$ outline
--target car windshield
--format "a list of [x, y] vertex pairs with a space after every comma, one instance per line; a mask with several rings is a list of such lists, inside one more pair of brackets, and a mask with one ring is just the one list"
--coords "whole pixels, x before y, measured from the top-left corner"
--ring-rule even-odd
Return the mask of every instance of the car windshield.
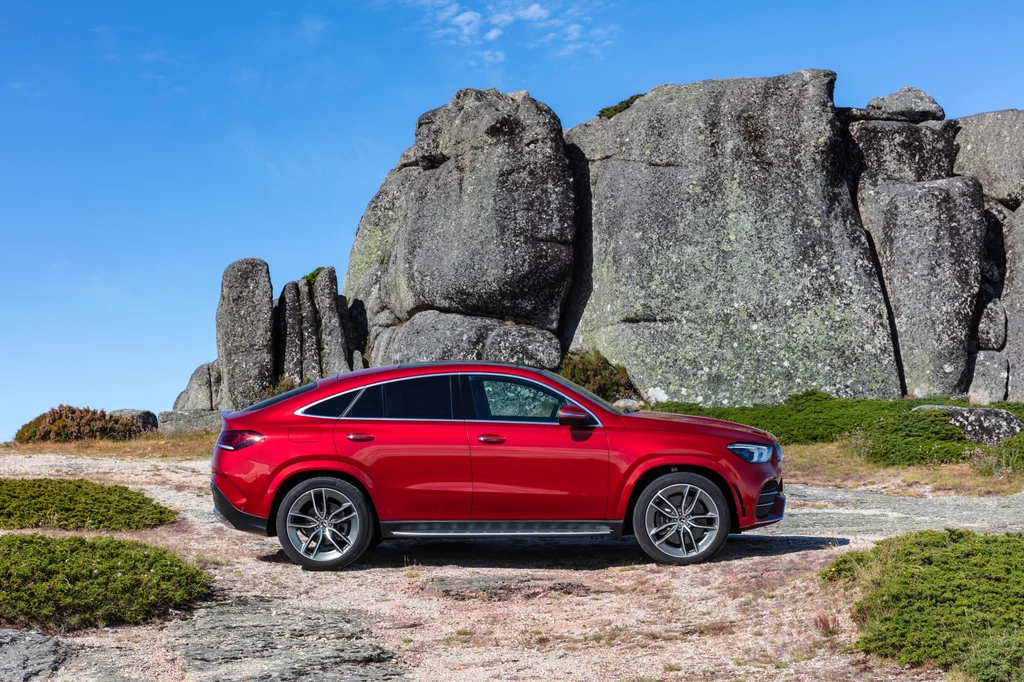
[[609, 402], [585, 388], [553, 372], [546, 370], [540, 370], [544, 375], [563, 386], [583, 395], [593, 402], [599, 405], [605, 409], [616, 414], [623, 414], [623, 411]]

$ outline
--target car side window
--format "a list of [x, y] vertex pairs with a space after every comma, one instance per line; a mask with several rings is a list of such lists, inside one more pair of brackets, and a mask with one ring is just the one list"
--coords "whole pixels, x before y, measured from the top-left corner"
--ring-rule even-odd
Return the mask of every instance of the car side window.
[[448, 375], [417, 377], [384, 384], [385, 404], [385, 412], [388, 419], [452, 420], [453, 416], [452, 409], [451, 380]]
[[345, 418], [365, 418], [370, 419], [379, 418], [383, 418], [384, 414], [383, 401], [383, 390], [380, 384], [372, 386], [366, 387], [344, 415]]
[[529, 381], [511, 377], [480, 375], [469, 375], [469, 382], [476, 420], [548, 423], [558, 423], [557, 412], [568, 400], [556, 392]]
[[340, 394], [314, 404], [302, 410], [302, 414], [308, 416], [333, 418], [337, 418], [341, 416], [359, 393], [358, 389]]

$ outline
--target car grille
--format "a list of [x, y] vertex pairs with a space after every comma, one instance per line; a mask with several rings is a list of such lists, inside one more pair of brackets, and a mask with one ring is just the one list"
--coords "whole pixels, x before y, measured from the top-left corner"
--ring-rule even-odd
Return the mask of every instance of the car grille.
[[773, 480], [765, 483], [760, 492], [756, 509], [756, 518], [765, 518], [770, 512], [781, 489], [781, 484]]

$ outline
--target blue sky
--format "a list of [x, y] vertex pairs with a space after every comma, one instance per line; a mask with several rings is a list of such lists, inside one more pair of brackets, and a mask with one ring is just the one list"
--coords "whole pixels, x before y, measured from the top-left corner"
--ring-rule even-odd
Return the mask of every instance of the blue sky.
[[526, 90], [555, 109], [566, 128], [592, 117], [598, 109], [659, 84], [725, 77], [775, 75], [806, 67], [837, 70], [836, 103], [855, 106], [907, 84], [933, 94], [951, 117], [1004, 108], [1024, 108], [1024, 10], [1019, 2], [731, 2], [625, 2], [362, 0], [326, 2], [6, 2], [0, 5], [0, 363], [0, 440], [9, 439], [20, 424], [59, 402], [103, 408], [168, 409], [195, 366], [215, 357], [214, 318], [223, 266], [250, 255], [268, 260], [276, 289], [322, 264], [344, 271], [357, 222], [385, 174], [412, 140], [416, 118], [465, 87]]

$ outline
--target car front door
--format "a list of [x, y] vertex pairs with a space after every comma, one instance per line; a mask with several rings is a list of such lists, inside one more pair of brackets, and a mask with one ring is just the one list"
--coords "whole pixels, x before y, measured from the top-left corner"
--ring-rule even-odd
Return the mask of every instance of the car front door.
[[415, 520], [469, 520], [472, 495], [472, 479], [466, 429], [461, 412], [461, 401], [453, 402], [452, 384], [455, 384], [455, 397], [459, 396], [457, 375], [429, 375], [386, 382], [364, 388], [335, 426], [334, 437], [338, 453], [343, 460], [349, 459], [369, 474], [375, 488], [371, 492], [378, 507], [377, 511], [382, 520], [398, 521]]
[[605, 428], [596, 421], [588, 426], [559, 425], [557, 410], [571, 401], [548, 386], [524, 378], [493, 374], [467, 374], [461, 380], [473, 468], [472, 520], [601, 520], [605, 518], [609, 470], [608, 444]]

